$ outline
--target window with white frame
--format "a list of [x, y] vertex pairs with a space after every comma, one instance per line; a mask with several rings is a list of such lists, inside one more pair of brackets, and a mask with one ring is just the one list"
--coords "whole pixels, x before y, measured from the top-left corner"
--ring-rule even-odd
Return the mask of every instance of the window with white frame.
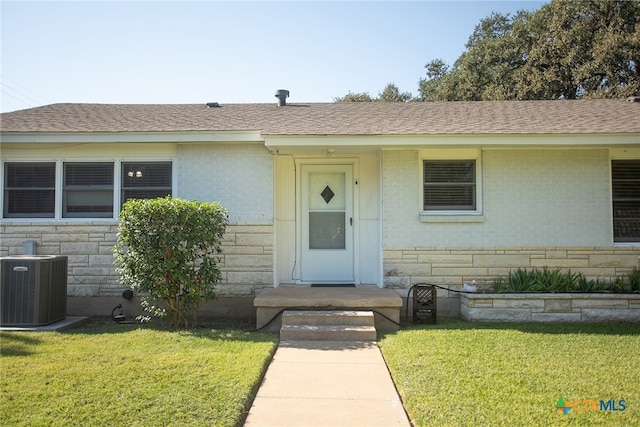
[[424, 159], [423, 164], [423, 211], [474, 211], [478, 210], [477, 193], [477, 186], [476, 159], [470, 159], [436, 159]]
[[131, 198], [150, 198], [163, 197], [172, 194], [172, 162], [147, 162], [143, 161], [127, 162], [56, 162], [4, 162], [3, 218], [115, 218], [114, 200], [123, 202]]
[[122, 176], [121, 203], [123, 204], [129, 199], [146, 199], [164, 197], [171, 194], [172, 186], [171, 162], [122, 162]]
[[636, 159], [631, 159], [627, 160], [612, 160], [611, 164], [612, 200], [614, 242], [640, 242], [640, 160]]
[[113, 218], [114, 164], [110, 162], [100, 163], [80, 162], [82, 163], [64, 163], [63, 188], [63, 208], [62, 217], [67, 218], [91, 218], [95, 217], [108, 218]]
[[3, 217], [8, 218], [53, 218], [55, 214], [55, 198], [56, 164], [52, 162], [7, 162], [4, 168], [4, 202]]

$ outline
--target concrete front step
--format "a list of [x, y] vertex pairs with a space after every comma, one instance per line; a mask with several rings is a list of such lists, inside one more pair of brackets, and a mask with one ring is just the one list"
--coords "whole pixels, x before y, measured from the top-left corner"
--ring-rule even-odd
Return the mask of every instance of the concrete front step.
[[280, 332], [280, 340], [295, 340], [300, 341], [304, 340], [341, 341], [375, 341], [377, 337], [373, 312], [369, 311], [343, 310], [287, 310], [282, 315], [282, 326]]
[[283, 325], [280, 332], [280, 339], [288, 341], [375, 341], [377, 338], [377, 333], [375, 327], [371, 326], [356, 326], [334, 325]]
[[282, 325], [342, 325], [365, 326], [375, 326], [374, 316], [372, 311], [342, 310], [286, 310], [282, 316]]

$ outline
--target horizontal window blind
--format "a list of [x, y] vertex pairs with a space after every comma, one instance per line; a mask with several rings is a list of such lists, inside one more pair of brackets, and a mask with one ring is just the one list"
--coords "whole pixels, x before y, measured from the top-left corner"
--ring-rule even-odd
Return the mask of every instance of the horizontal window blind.
[[63, 217], [69, 218], [80, 217], [95, 217], [106, 218], [113, 217], [113, 197], [114, 163], [91, 163], [64, 163], [63, 192]]
[[435, 210], [476, 210], [476, 183], [475, 160], [448, 160], [440, 161], [424, 160], [423, 165], [424, 172], [423, 193], [423, 207], [424, 211]]
[[122, 164], [122, 183], [121, 200], [123, 204], [128, 200], [133, 198], [138, 199], [148, 199], [152, 198], [165, 197], [172, 194], [172, 166], [171, 162], [127, 162]]
[[54, 217], [55, 209], [55, 163], [51, 162], [25, 163], [18, 162], [14, 163], [5, 163], [4, 209], [3, 216], [7, 218], [34, 217], [40, 217], [45, 218]]
[[611, 165], [612, 177], [612, 199], [614, 239], [615, 242], [640, 242], [640, 160], [613, 160]]

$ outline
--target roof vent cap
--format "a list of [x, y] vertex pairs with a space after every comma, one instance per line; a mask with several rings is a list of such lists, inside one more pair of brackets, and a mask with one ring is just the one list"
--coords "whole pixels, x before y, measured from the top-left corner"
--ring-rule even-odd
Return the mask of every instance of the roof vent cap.
[[276, 91], [275, 95], [278, 99], [278, 106], [282, 106], [281, 107], [286, 105], [286, 98], [289, 97], [289, 91], [287, 90], [281, 89]]
[[219, 103], [217, 102], [210, 102], [206, 104], [207, 108], [216, 108], [220, 107]]

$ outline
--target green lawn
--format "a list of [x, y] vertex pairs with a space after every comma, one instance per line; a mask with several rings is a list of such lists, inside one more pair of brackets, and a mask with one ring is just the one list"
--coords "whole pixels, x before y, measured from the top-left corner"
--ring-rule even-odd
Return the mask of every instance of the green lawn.
[[0, 337], [1, 386], [0, 425], [7, 426], [101, 426], [107, 425], [130, 426], [233, 426], [239, 424], [276, 345], [276, 336], [232, 330], [199, 329], [185, 332], [175, 332], [147, 325], [96, 325], [67, 332], [3, 332]]
[[[511, 426], [594, 425], [625, 426], [640, 425], [640, 324], [487, 324], [449, 321], [439, 325], [415, 327], [384, 335], [379, 343], [412, 422], [417, 426]], [[624, 398], [625, 411], [608, 411], [578, 410], [594, 404], [581, 402], [566, 415], [555, 409], [559, 398], [572, 402], [579, 400], [616, 400], [616, 408], [621, 409], [618, 401]]]
[[[175, 332], [152, 326], [94, 324], [83, 328], [61, 333], [3, 332], [0, 336], [0, 358], [1, 380], [0, 425], [51, 426], [101, 426], [106, 425], [141, 426], [235, 426], [241, 423], [248, 405], [277, 343], [277, 336], [225, 328]], [[431, 326], [418, 326], [382, 335], [379, 343], [414, 426], [459, 426], [640, 425], [640, 324], [582, 325], [570, 324], [493, 324], [451, 321]], [[626, 411], [570, 411], [566, 416], [554, 409], [559, 397], [569, 402], [580, 400], [608, 401], [625, 399]]]

